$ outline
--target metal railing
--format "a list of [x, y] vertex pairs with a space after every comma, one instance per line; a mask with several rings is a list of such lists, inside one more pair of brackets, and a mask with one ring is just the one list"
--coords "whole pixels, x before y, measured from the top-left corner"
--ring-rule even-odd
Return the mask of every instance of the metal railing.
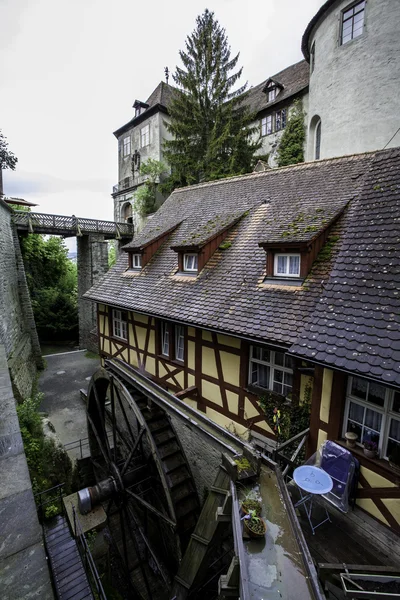
[[[89, 440], [89, 437], [85, 437], [63, 445], [67, 452], [79, 451], [77, 458], [82, 459], [91, 456]], [[110, 447], [113, 447], [113, 435], [110, 431], [106, 433], [110, 443]]]
[[101, 581], [101, 579], [96, 567], [94, 560], [80, 522], [74, 505], [72, 505], [74, 533], [79, 552], [84, 563], [84, 568], [90, 583], [92, 590], [96, 592], [100, 600], [107, 600]]
[[301, 452], [307, 440], [311, 428], [307, 428], [283, 443], [278, 445], [274, 451], [272, 456], [273, 460], [279, 464], [283, 469], [282, 473], [283, 477], [287, 476], [290, 469], [294, 469], [302, 463], [304, 458], [303, 453]]
[[[135, 186], [137, 186], [143, 183], [150, 178], [148, 175], [137, 175], [133, 176], [129, 176], [123, 179], [117, 184], [113, 186], [113, 194], [119, 193], [119, 192], [127, 190]], [[159, 183], [159, 179], [157, 178], [155, 183]]]
[[21, 211], [14, 210], [12, 219], [18, 229], [24, 229], [30, 232], [47, 233], [70, 233], [74, 235], [83, 235], [93, 233], [103, 234], [117, 237], [129, 237], [133, 236], [134, 229], [132, 224], [83, 218], [72, 216], [54, 215], [50, 214]]
[[46, 515], [46, 506], [51, 505], [55, 506], [59, 505], [59, 511], [57, 514], [64, 514], [63, 492], [63, 488], [65, 483], [60, 484], [46, 490], [33, 494], [36, 502], [39, 521], [42, 525], [45, 519], [55, 516], [56, 514]]
[[119, 183], [113, 186], [113, 194], [126, 190], [139, 184], [139, 178], [138, 176], [132, 177], [134, 176], [129, 176], [119, 181]]

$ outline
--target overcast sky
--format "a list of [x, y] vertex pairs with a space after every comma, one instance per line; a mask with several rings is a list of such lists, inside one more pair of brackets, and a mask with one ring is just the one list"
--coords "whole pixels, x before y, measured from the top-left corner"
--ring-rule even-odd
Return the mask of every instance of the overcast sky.
[[300, 48], [301, 37], [307, 25], [324, 0], [211, 0], [207, 3], [199, 0], [0, 0], [0, 126], [19, 162], [15, 172], [6, 171], [4, 177], [5, 195], [21, 197], [39, 204], [38, 211], [105, 219], [113, 219], [111, 191], [118, 178], [117, 167], [117, 143], [112, 132], [133, 117], [132, 105], [135, 99], [145, 100], [164, 77], [165, 65], [173, 72], [179, 60], [178, 51], [184, 47], [185, 37], [194, 30], [196, 16], [207, 7], [214, 12], [221, 25], [225, 28], [233, 53], [240, 51], [240, 63], [243, 67], [243, 80], [254, 86], [287, 66], [302, 59]]

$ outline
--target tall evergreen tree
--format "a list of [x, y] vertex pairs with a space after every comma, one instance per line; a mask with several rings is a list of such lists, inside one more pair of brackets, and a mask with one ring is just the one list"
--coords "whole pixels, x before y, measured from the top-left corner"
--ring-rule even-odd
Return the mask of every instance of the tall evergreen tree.
[[240, 54], [231, 59], [231, 50], [224, 30], [214, 17], [214, 13], [206, 9], [204, 13], [196, 19], [196, 28], [186, 41], [186, 51], [180, 51], [180, 57], [184, 68], [177, 67], [173, 79], [179, 87], [169, 108], [171, 121], [167, 128], [174, 138], [165, 142], [165, 158], [170, 164], [172, 173], [167, 183], [163, 185], [164, 191], [170, 191], [174, 188], [196, 183], [200, 181], [216, 179], [230, 175], [245, 173], [251, 170], [253, 155], [259, 144], [251, 140], [252, 129], [250, 125], [253, 117], [245, 103], [247, 84], [233, 90], [242, 73], [242, 68], [234, 72]]

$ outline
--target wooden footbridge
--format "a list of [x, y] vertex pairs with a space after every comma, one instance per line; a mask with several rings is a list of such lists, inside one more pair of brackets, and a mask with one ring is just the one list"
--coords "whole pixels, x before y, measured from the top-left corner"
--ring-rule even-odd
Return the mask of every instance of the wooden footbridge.
[[29, 212], [15, 210], [13, 214], [13, 221], [18, 231], [30, 233], [34, 233], [56, 235], [60, 235], [64, 237], [71, 237], [97, 234], [104, 236], [104, 239], [113, 239], [132, 238], [134, 229], [132, 224], [83, 218], [79, 218], [74, 216], [68, 216]]

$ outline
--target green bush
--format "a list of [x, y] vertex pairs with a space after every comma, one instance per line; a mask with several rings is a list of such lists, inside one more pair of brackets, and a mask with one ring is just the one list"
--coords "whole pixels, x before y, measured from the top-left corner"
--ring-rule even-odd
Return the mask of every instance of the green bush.
[[274, 430], [279, 443], [283, 443], [308, 428], [310, 423], [311, 401], [311, 389], [308, 385], [305, 390], [305, 397], [303, 403], [296, 405], [289, 403], [286, 398], [278, 394], [271, 392], [260, 398], [259, 402], [265, 414], [265, 418], [270, 427]]
[[66, 494], [70, 493], [73, 477], [73, 472], [72, 463], [64, 448], [56, 443], [53, 439], [45, 437], [42, 427], [42, 421], [38, 411], [43, 395], [37, 393], [34, 397], [27, 399], [21, 404], [17, 406], [17, 410], [24, 447], [34, 493], [40, 492], [55, 486], [61, 483], [65, 483], [64, 491]]

